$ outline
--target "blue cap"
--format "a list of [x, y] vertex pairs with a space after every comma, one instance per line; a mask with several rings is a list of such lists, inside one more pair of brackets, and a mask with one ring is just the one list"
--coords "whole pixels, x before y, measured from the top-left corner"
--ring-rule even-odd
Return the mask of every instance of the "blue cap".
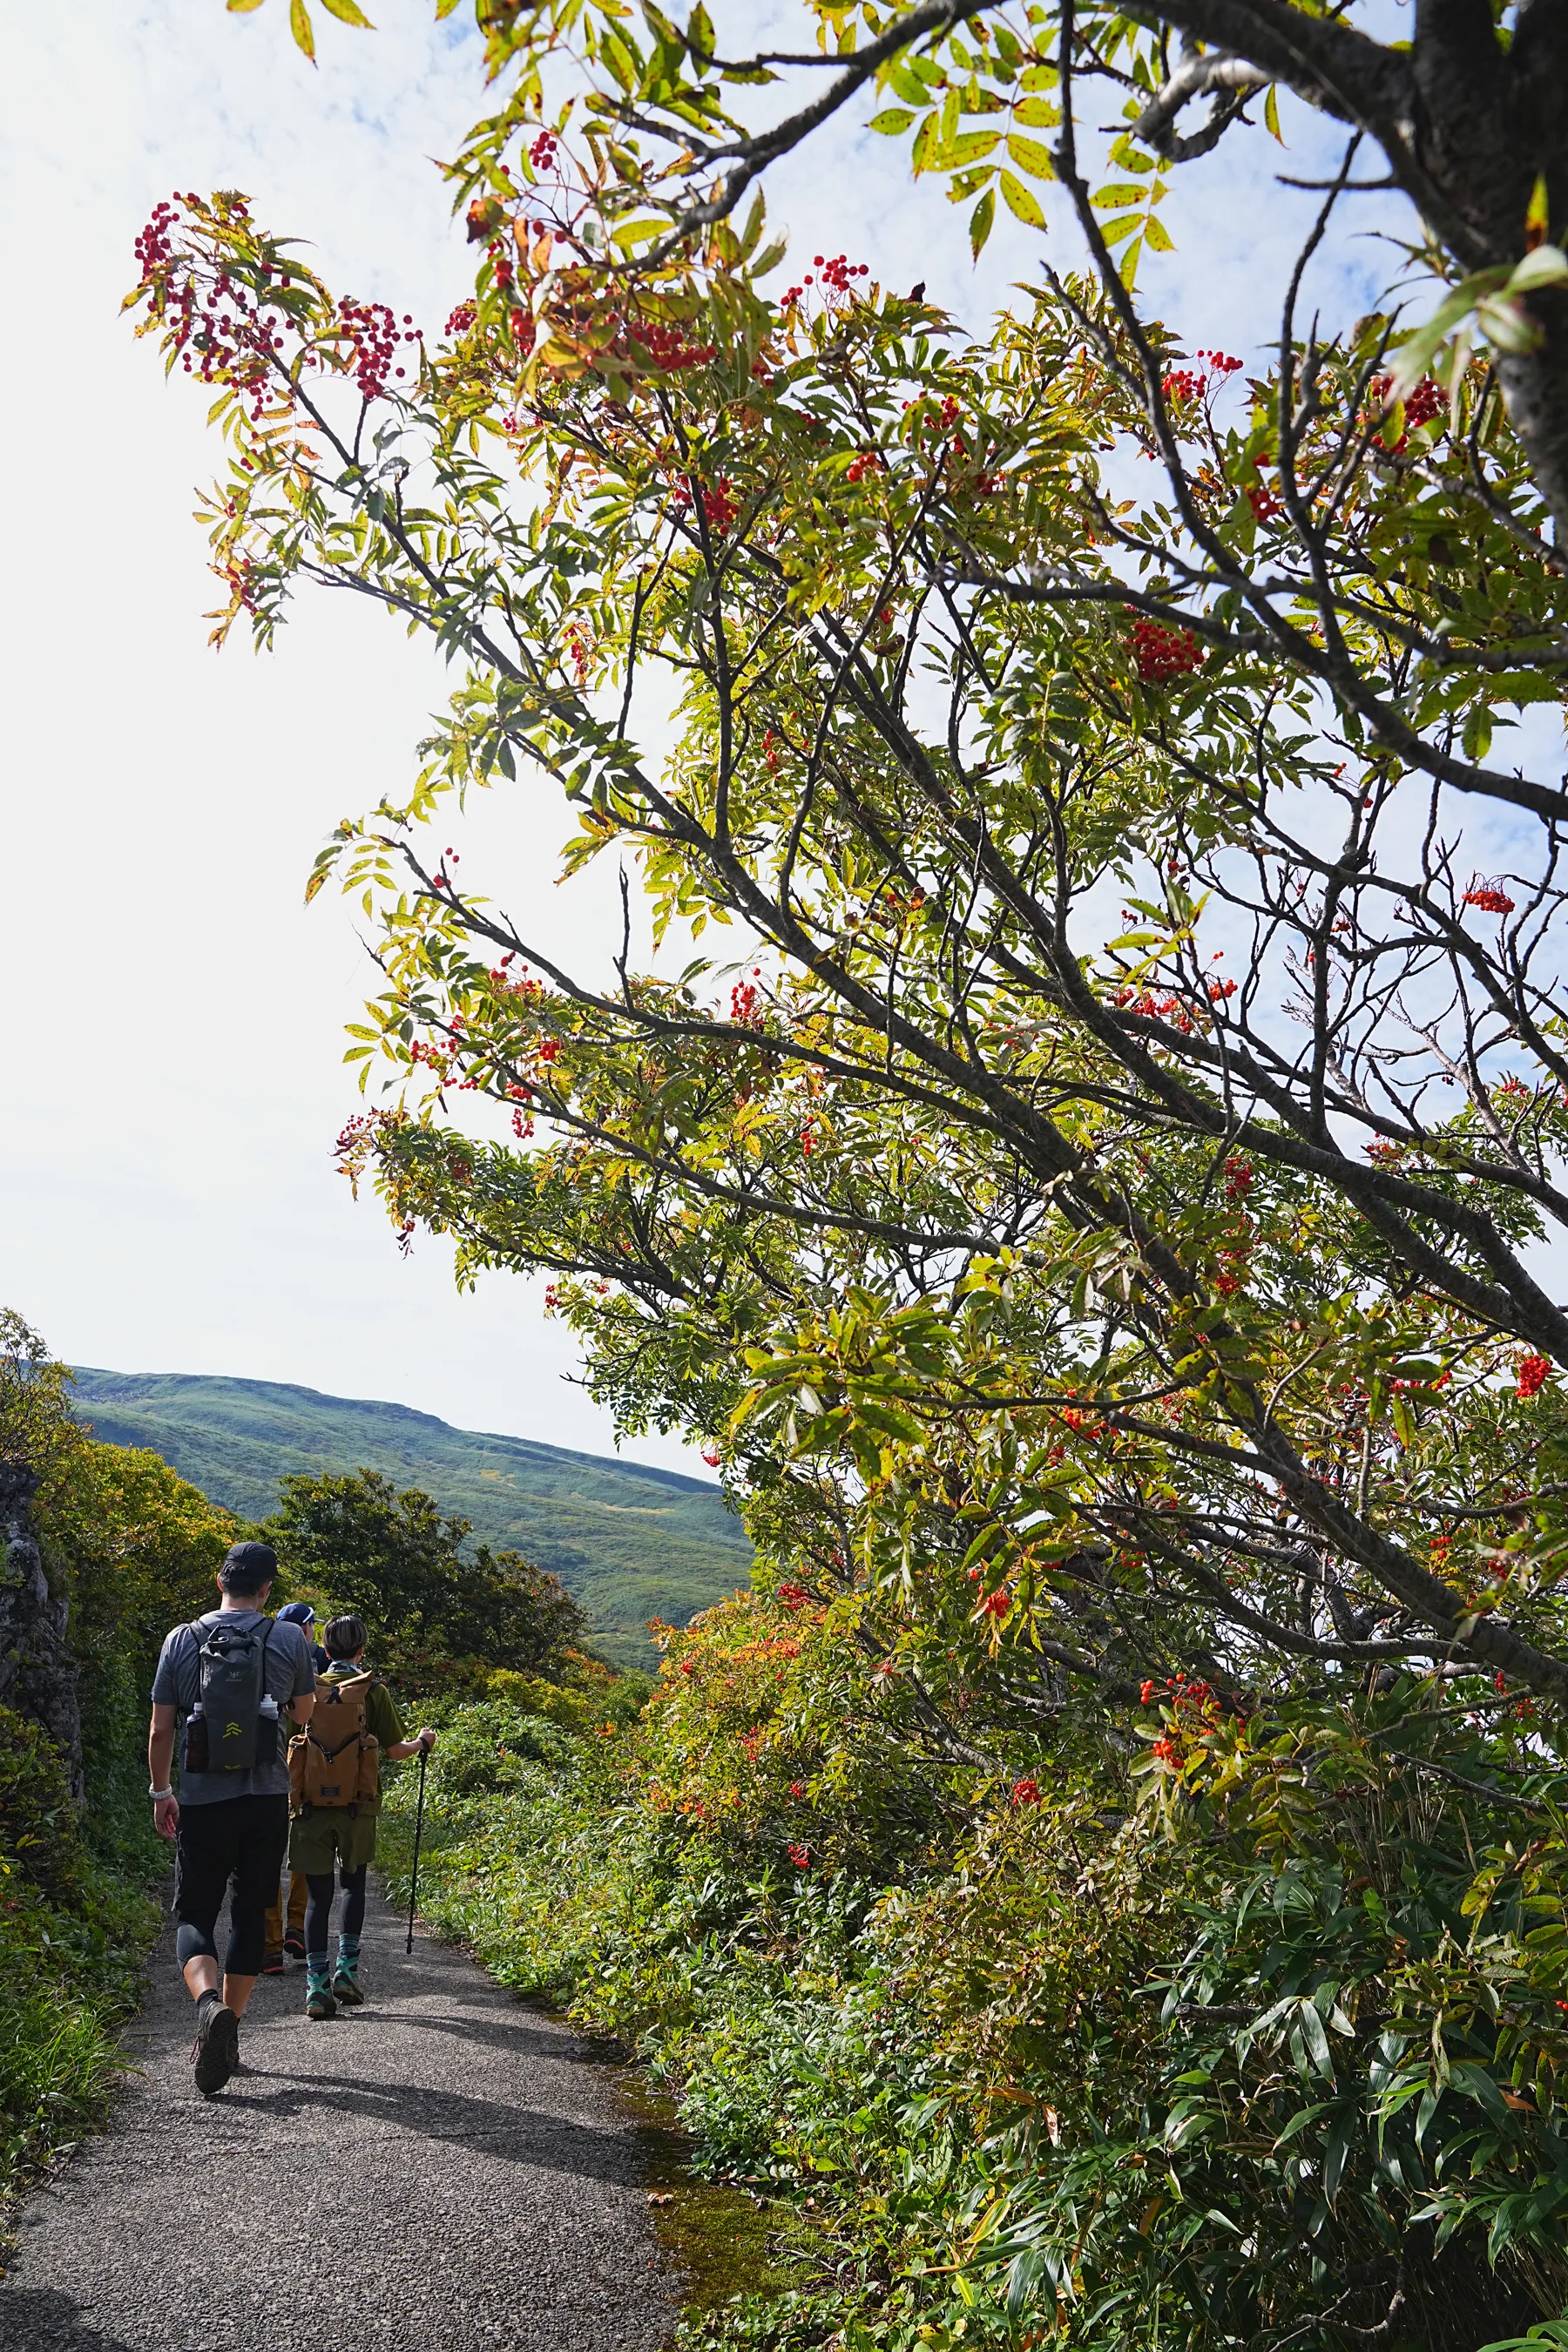
[[314, 1622], [315, 1613], [311, 1605], [304, 1601], [294, 1601], [282, 1606], [276, 1613], [276, 1622], [295, 1623], [305, 1627]]

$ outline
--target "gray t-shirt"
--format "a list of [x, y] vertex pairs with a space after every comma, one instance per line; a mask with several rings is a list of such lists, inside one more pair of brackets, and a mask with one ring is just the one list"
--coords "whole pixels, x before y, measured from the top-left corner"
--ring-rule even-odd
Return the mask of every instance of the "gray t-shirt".
[[[280, 1724], [277, 1761], [245, 1770], [180, 1773], [177, 1784], [181, 1805], [197, 1805], [252, 1795], [287, 1796], [289, 1790], [287, 1754], [288, 1724]], [[283, 1707], [289, 1699], [314, 1692], [316, 1677], [309, 1643], [298, 1623], [272, 1622], [267, 1643], [263, 1687]], [[153, 1703], [175, 1706], [183, 1716], [188, 1716], [199, 1696], [198, 1638], [189, 1624], [174, 1628], [165, 1638], [151, 1688]], [[194, 1622], [208, 1627], [224, 1616], [238, 1632], [265, 1622], [263, 1612], [252, 1610], [213, 1611]]]

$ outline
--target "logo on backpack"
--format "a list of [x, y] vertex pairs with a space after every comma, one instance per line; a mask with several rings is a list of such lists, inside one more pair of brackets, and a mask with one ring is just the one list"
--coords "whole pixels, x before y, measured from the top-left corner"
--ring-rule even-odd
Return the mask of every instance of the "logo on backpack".
[[198, 1619], [188, 1628], [196, 1644], [197, 1697], [186, 1726], [184, 1769], [188, 1771], [214, 1772], [240, 1771], [278, 1761], [279, 1729], [276, 1706], [266, 1690], [266, 1654], [272, 1622], [265, 1619], [248, 1627], [237, 1627], [221, 1616], [214, 1622]]
[[315, 1708], [308, 1728], [291, 1738], [289, 1750], [290, 1811], [298, 1816], [317, 1808], [348, 1808], [373, 1801], [379, 1796], [380, 1746], [366, 1724], [366, 1705], [375, 1679], [369, 1672], [340, 1676], [329, 1675], [318, 1680]]

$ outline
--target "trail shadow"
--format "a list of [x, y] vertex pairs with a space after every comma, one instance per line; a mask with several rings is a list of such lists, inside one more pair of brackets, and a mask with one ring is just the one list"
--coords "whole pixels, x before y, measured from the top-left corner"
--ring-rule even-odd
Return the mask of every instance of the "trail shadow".
[[14, 2286], [0, 2280], [0, 2352], [135, 2352], [120, 2336], [105, 2334], [89, 2324], [75, 2299], [58, 2291]]
[[[552, 2032], [523, 2022], [513, 2023], [503, 2016], [459, 2021], [382, 2012], [399, 2032], [443, 2034], [466, 2042], [479, 2042], [522, 2056], [562, 2060], [580, 2063], [600, 2063], [597, 2052], [589, 2039], [567, 2029]], [[352, 2029], [358, 2033], [375, 2024], [377, 2018], [374, 2005], [352, 2019]]]
[[[642, 2181], [642, 2154], [631, 2134], [616, 2134], [542, 2112], [424, 2086], [372, 2084], [354, 2077], [303, 2076], [271, 2070], [242, 2077], [246, 2088], [227, 2090], [225, 2109], [244, 2108], [287, 2119], [308, 2115], [312, 2108], [328, 2107], [442, 2143], [478, 2151], [524, 2166], [626, 2186]], [[266, 2082], [287, 2086], [273, 2089], [251, 2088]]]

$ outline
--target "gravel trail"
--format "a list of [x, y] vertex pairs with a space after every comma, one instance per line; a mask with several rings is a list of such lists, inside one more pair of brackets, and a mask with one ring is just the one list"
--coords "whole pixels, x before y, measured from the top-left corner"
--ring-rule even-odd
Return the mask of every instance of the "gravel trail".
[[154, 1956], [149, 2002], [127, 2036], [129, 2056], [141, 2068], [110, 2127], [22, 2210], [17, 2262], [0, 2286], [0, 2352], [654, 2352], [674, 2326], [679, 2291], [650, 2232], [637, 2124], [619, 2108], [587, 2044], [516, 2002], [463, 1955], [420, 1935], [405, 1958], [403, 1927], [374, 1889], [363, 1939], [367, 2007], [327, 2023], [304, 2019], [304, 1969], [258, 1983], [242, 2030], [243, 2071], [215, 2101], [203, 2101], [191, 2084], [194, 2008], [175, 1975], [171, 1936]]

